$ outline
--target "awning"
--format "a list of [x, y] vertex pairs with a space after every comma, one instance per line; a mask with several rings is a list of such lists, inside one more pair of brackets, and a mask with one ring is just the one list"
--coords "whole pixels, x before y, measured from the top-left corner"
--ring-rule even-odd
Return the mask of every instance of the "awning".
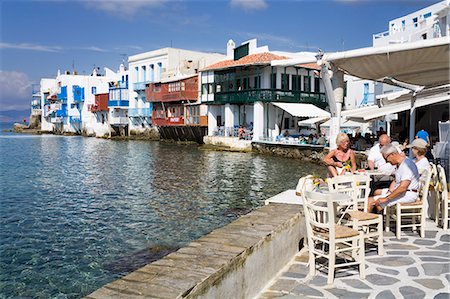
[[[351, 120], [345, 120], [347, 121], [343, 121], [340, 126], [342, 128], [359, 128], [365, 124], [366, 123], [362, 123]], [[331, 120], [329, 120], [320, 125], [320, 127], [330, 127]]]
[[302, 117], [330, 117], [330, 113], [324, 110], [319, 108], [312, 104], [292, 103], [271, 103], [274, 105], [284, 110], [293, 116]]
[[316, 123], [325, 121], [329, 119], [329, 117], [312, 117], [314, 118], [305, 119], [307, 120], [298, 121], [298, 125], [301, 126], [314, 126]]
[[[414, 85], [424, 86], [427, 88], [450, 83], [450, 55], [449, 50], [450, 38], [446, 36], [444, 37], [431, 39], [414, 42], [375, 47], [363, 48], [359, 49], [333, 53], [325, 53], [322, 58], [322, 61], [326, 61], [331, 63], [336, 67], [348, 74], [364, 79], [377, 81], [395, 85], [390, 79]], [[272, 61], [271, 65], [295, 65], [301, 63], [308, 63], [316, 61], [308, 56], [303, 59], [293, 59]]]
[[[375, 105], [350, 110], [342, 111], [341, 115], [347, 118], [367, 120], [370, 120], [386, 116], [386, 115], [400, 112], [410, 110], [412, 106], [411, 95], [407, 94], [399, 97], [399, 99], [392, 103], [388, 103], [382, 107]], [[426, 96], [418, 96], [415, 101], [415, 106], [416, 108], [430, 105], [446, 101], [449, 103], [450, 99], [450, 91]]]

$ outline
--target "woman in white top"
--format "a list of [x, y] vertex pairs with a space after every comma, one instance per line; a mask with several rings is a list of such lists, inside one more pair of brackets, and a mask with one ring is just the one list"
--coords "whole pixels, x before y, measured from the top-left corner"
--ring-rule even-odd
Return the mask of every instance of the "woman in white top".
[[407, 148], [411, 148], [413, 157], [414, 157], [413, 161], [414, 161], [419, 171], [420, 175], [422, 175], [424, 171], [429, 171], [430, 167], [429, 161], [428, 160], [425, 156], [427, 151], [427, 142], [422, 139], [418, 138], [416, 138], [411, 144], [407, 146]]

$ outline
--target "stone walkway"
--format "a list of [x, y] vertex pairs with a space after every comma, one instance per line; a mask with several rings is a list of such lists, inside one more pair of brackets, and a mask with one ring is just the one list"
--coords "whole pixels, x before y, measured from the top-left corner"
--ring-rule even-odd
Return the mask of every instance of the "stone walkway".
[[386, 254], [378, 257], [375, 246], [374, 250], [366, 251], [366, 280], [360, 280], [357, 268], [337, 270], [333, 285], [327, 285], [327, 269], [319, 269], [313, 279], [308, 279], [308, 254], [306, 250], [302, 250], [285, 268], [259, 297], [260, 299], [279, 298], [372, 298], [380, 299], [397, 298], [413, 299], [418, 298], [427, 298], [446, 299], [450, 298], [450, 230], [444, 231], [432, 222], [427, 220], [426, 237], [421, 239], [417, 233], [404, 231], [402, 239], [398, 240], [392, 232], [386, 232], [384, 237]]

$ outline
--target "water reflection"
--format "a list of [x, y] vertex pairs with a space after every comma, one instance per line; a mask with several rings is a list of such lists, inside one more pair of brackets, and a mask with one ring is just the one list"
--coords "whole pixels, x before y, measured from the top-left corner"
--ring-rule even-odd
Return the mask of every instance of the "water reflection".
[[46, 298], [61, 295], [70, 298], [77, 298], [88, 293], [151, 259], [148, 248], [176, 248], [234, 220], [241, 211], [257, 207], [267, 198], [295, 186], [299, 177], [306, 173], [321, 172], [319, 167], [296, 160], [250, 154], [203, 151], [196, 147], [140, 141], [113, 141], [93, 138], [48, 136], [37, 138], [2, 138], [0, 142], [0, 201], [2, 208], [0, 212], [0, 297], [29, 297]]

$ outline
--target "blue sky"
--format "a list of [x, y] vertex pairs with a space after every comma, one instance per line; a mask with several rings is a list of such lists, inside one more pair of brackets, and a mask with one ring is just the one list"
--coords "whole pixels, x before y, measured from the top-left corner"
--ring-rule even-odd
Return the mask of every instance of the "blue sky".
[[268, 45], [270, 50], [291, 51], [316, 51], [320, 48], [326, 51], [338, 51], [371, 46], [373, 34], [388, 30], [388, 21], [438, 2], [405, 0], [366, 1], [352, 0], [280, 1], [256, 0], [203, 1], [147, 0], [140, 1], [118, 0], [60, 0], [46, 1], [14, 0], [10, 1], [0, 0], [1, 17], [0, 26], [1, 33], [0, 48], [1, 59], [0, 70], [0, 111], [29, 109], [32, 83], [39, 83], [41, 78], [55, 78], [58, 68], [62, 71], [75, 69], [81, 74], [89, 74], [94, 66], [107, 67], [116, 70], [123, 58], [122, 54], [131, 55], [169, 46], [200, 51], [225, 53], [227, 40], [232, 39], [238, 44], [252, 38], [257, 38], [259, 46]]

